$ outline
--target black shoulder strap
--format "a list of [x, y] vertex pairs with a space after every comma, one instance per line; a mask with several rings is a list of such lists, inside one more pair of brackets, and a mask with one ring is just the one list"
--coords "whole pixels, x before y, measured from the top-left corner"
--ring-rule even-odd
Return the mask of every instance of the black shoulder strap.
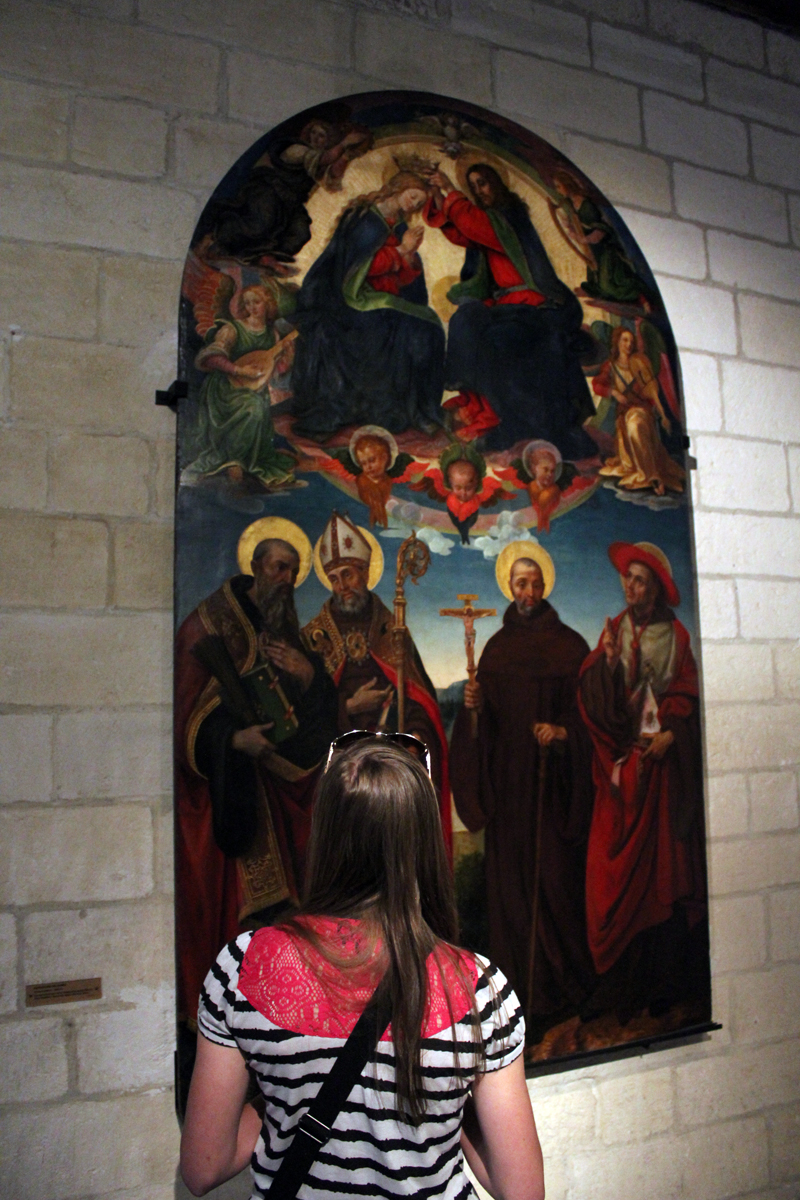
[[377, 990], [359, 1018], [309, 1109], [299, 1122], [294, 1138], [285, 1154], [268, 1192], [269, 1200], [294, 1200], [321, 1148], [331, 1136], [331, 1128], [348, 1096], [355, 1085], [389, 1022], [390, 1014], [388, 997], [382, 996], [376, 1000]]

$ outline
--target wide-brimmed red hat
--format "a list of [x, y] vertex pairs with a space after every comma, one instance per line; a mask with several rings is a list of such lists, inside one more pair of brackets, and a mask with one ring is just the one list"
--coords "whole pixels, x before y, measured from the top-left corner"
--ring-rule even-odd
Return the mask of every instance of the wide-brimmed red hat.
[[680, 604], [680, 593], [673, 579], [671, 566], [667, 557], [660, 548], [649, 542], [642, 542], [634, 544], [623, 542], [616, 542], [609, 545], [608, 553], [611, 563], [621, 575], [625, 575], [632, 562], [639, 562], [648, 567], [656, 576], [662, 584], [666, 601], [672, 608]]

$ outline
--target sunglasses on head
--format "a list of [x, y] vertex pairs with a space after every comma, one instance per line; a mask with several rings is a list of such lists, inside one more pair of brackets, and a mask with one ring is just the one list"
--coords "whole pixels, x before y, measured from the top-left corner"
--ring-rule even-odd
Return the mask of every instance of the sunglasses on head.
[[415, 735], [402, 732], [373, 731], [362, 729], [357, 729], [346, 732], [335, 739], [330, 745], [324, 771], [327, 771], [335, 755], [355, 744], [366, 739], [380, 739], [398, 746], [414, 756], [425, 768], [430, 778], [431, 775], [431, 760], [429, 751], [425, 743]]

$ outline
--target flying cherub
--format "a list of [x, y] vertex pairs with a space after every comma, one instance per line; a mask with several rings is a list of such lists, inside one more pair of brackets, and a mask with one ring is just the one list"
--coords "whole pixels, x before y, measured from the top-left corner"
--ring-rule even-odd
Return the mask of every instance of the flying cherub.
[[415, 472], [416, 463], [411, 455], [399, 452], [395, 438], [385, 428], [374, 425], [366, 425], [354, 430], [348, 448], [330, 450], [330, 457], [321, 461], [321, 469], [330, 471], [350, 481], [355, 480], [359, 498], [369, 509], [370, 525], [378, 524], [388, 527], [386, 505], [391, 496], [393, 484], [407, 481]]
[[533, 507], [537, 515], [537, 532], [550, 532], [550, 518], [560, 504], [563, 492], [569, 488], [577, 473], [573, 464], [563, 462], [560, 452], [552, 443], [538, 439], [525, 446], [520, 459], [514, 460], [509, 468], [499, 473], [509, 482], [516, 483], [528, 492]]
[[445, 501], [451, 521], [461, 536], [462, 544], [469, 545], [469, 531], [477, 521], [479, 508], [491, 507], [497, 503], [501, 493], [513, 490], [513, 486], [486, 474], [486, 461], [473, 446], [456, 443], [447, 448], [440, 457], [437, 466], [428, 468], [420, 482], [409, 485], [416, 490], [425, 490], [431, 500]]

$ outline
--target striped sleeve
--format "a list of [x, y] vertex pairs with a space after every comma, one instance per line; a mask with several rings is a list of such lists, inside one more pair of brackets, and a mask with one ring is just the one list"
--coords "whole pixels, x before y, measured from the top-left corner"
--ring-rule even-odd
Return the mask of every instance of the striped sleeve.
[[508, 1065], [523, 1052], [525, 1040], [525, 1023], [520, 1004], [512, 987], [501, 971], [486, 959], [476, 953], [475, 957], [479, 972], [476, 988], [476, 1001], [486, 1058], [486, 1071], [494, 1071]]
[[244, 1001], [238, 990], [239, 973], [244, 956], [253, 933], [246, 932], [224, 947], [205, 979], [201, 992], [198, 1011], [198, 1030], [209, 1040], [223, 1046], [236, 1047], [237, 1042], [233, 1032], [232, 1017], [237, 1000]]

